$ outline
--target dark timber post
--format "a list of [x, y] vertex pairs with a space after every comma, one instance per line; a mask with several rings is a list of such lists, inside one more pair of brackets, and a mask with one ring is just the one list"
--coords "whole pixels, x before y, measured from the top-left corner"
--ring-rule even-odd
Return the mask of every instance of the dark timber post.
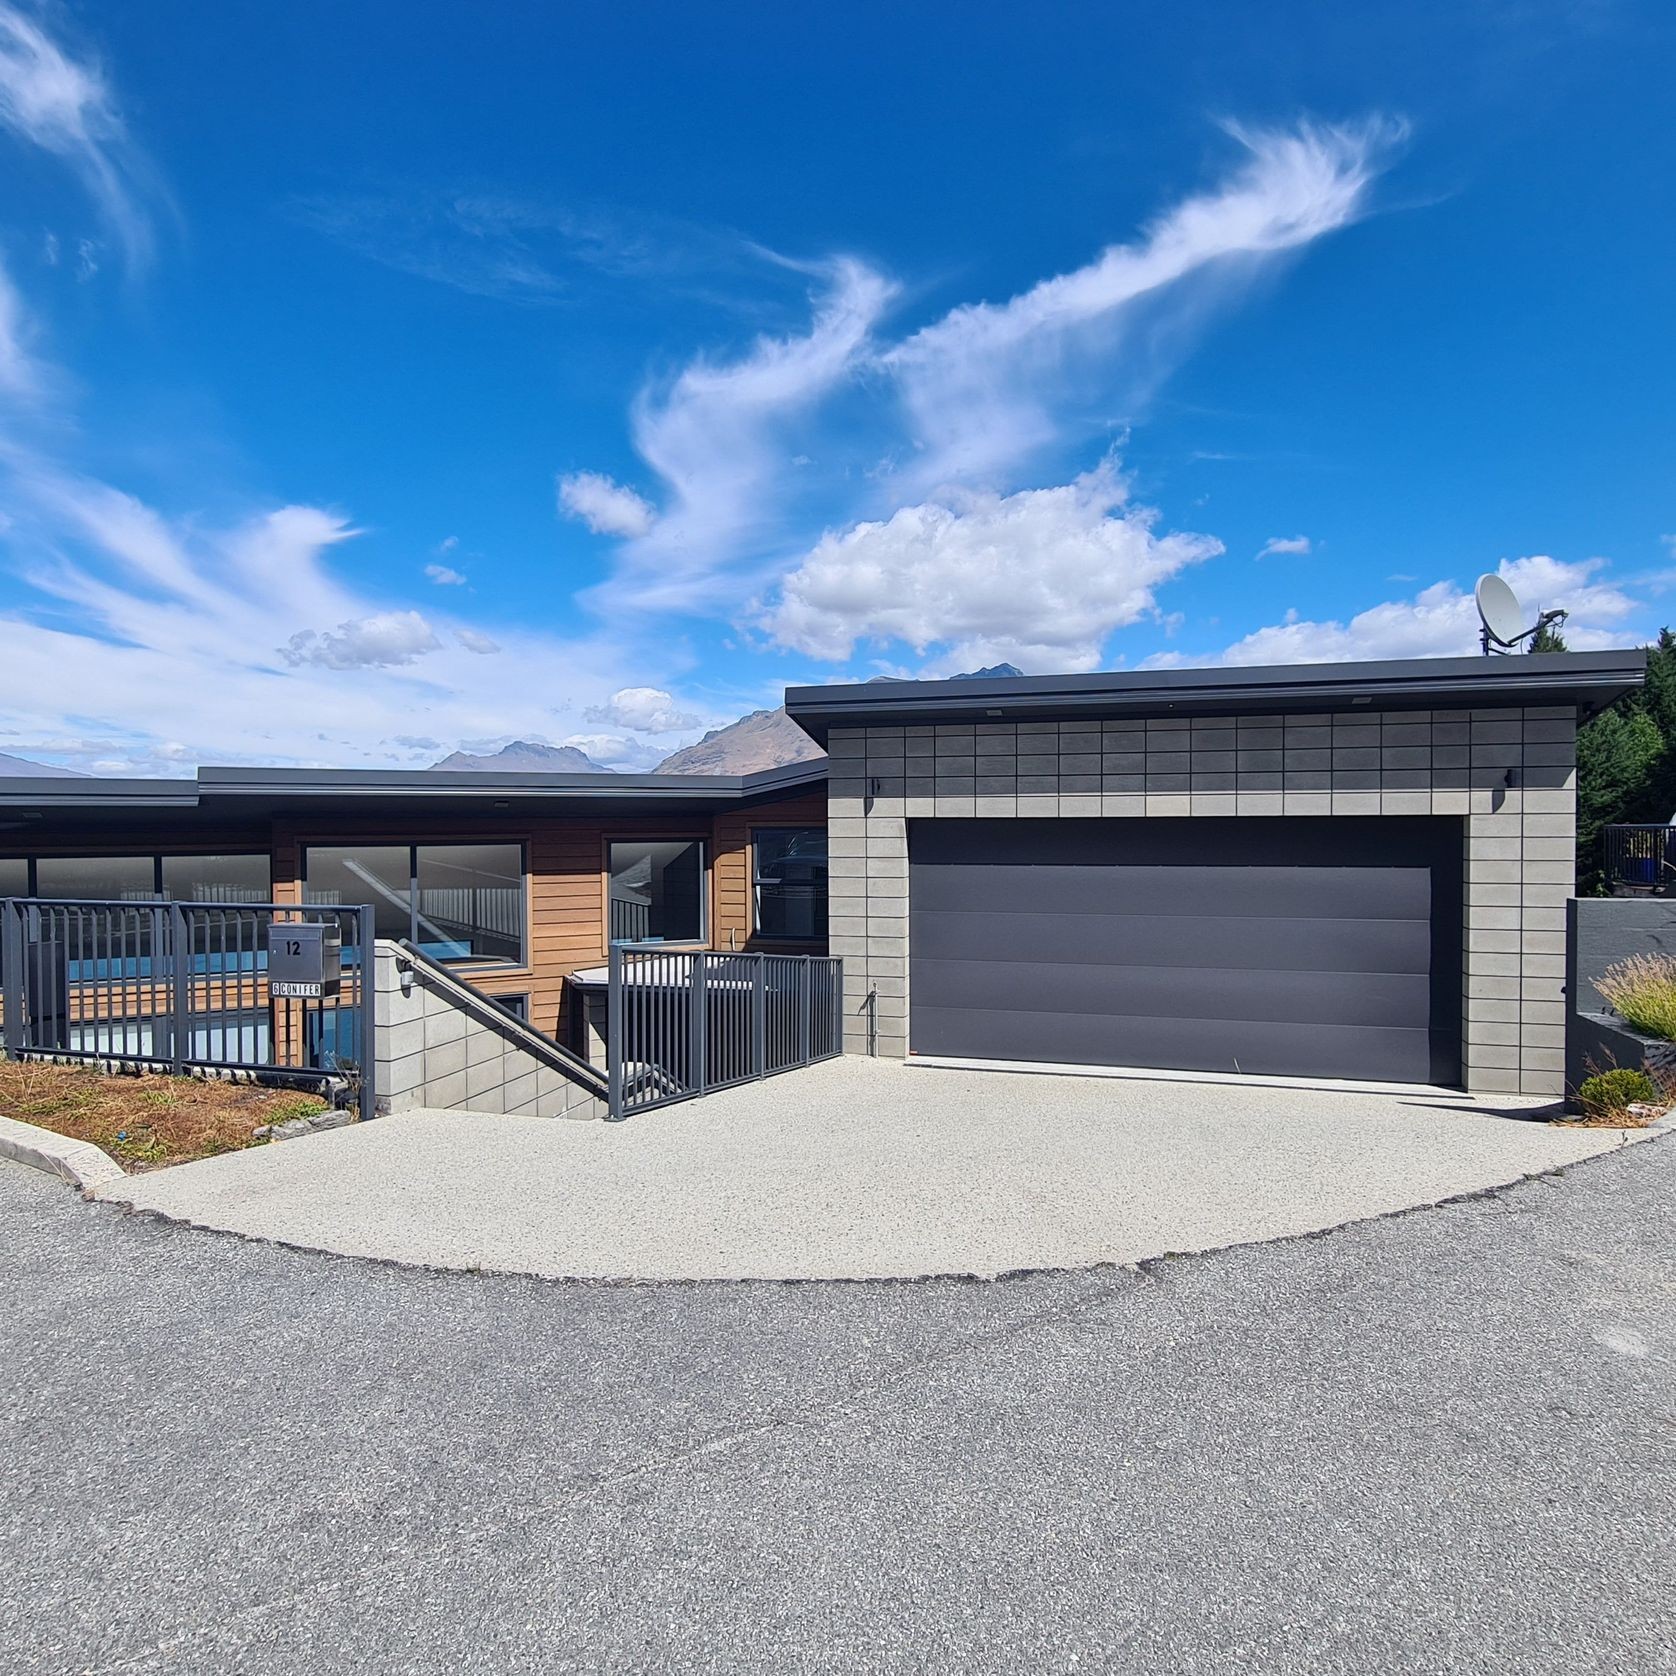
[[364, 1122], [376, 1116], [376, 1069], [377, 1063], [376, 1006], [377, 964], [373, 941], [374, 911], [371, 905], [356, 908], [356, 943], [358, 951], [359, 1025], [357, 1042], [360, 1074], [359, 1085], [359, 1120]]

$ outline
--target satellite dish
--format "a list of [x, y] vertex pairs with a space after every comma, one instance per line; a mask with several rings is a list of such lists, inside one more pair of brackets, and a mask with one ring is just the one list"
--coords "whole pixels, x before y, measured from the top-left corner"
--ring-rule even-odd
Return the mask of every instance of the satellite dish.
[[1523, 631], [1523, 610], [1513, 588], [1497, 573], [1488, 573], [1479, 578], [1475, 591], [1476, 603], [1484, 630], [1491, 639], [1505, 646], [1514, 644]]
[[1475, 598], [1482, 625], [1481, 646], [1485, 655], [1512, 651], [1523, 641], [1536, 637], [1549, 625], [1566, 620], [1567, 613], [1563, 610], [1541, 611], [1535, 626], [1524, 628], [1524, 611], [1514, 591], [1504, 578], [1495, 572], [1480, 576], [1475, 589]]

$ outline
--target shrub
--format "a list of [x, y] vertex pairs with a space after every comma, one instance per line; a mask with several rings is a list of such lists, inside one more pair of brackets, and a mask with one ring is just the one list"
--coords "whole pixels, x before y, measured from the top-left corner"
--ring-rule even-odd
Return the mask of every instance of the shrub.
[[1676, 958], [1662, 955], [1635, 955], [1608, 968], [1594, 986], [1625, 1021], [1644, 1034], [1666, 1040], [1676, 1040]]
[[1577, 1090], [1578, 1101], [1585, 1111], [1594, 1117], [1622, 1113], [1633, 1103], [1654, 1104], [1658, 1097], [1654, 1084], [1644, 1072], [1629, 1068], [1616, 1068], [1587, 1077]]

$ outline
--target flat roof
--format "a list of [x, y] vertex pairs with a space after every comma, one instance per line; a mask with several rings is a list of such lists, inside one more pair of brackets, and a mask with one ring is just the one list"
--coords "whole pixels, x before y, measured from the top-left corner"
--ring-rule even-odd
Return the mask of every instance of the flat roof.
[[1567, 706], [1591, 716], [1644, 683], [1645, 652], [1638, 648], [1610, 651], [1245, 667], [1219, 667], [928, 681], [877, 680], [861, 683], [787, 689], [785, 708], [802, 729], [824, 746], [831, 727], [1023, 720], [1339, 711], [1362, 707], [1401, 710]]
[[271, 816], [393, 815], [435, 813], [554, 815], [595, 811], [628, 814], [675, 810], [699, 812], [738, 805], [825, 782], [826, 761], [817, 759], [741, 775], [479, 772], [203, 767], [190, 779], [122, 779], [19, 776], [0, 778], [0, 846], [21, 827], [63, 816], [110, 823], [152, 814], [165, 821], [172, 815], [231, 822], [258, 820]]

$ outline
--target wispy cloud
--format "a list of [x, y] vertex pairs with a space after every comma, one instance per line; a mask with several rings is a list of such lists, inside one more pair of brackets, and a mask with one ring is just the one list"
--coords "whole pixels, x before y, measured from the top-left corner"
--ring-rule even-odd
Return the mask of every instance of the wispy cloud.
[[[158, 193], [149, 167], [128, 134], [106, 77], [96, 62], [77, 58], [46, 31], [38, 17], [7, 0], [0, 0], [0, 124], [26, 143], [60, 159], [76, 173], [133, 266], [143, 266], [152, 252], [152, 223], [144, 205]], [[84, 240], [78, 248], [83, 269], [96, 265], [94, 245]]]
[[[1042, 587], [1076, 622], [1065, 636], [1019, 627], [1008, 644], [1089, 655], [1089, 627], [1110, 618], [1109, 583], [1084, 565], [1082, 595], [1065, 598], [1075, 566], [1049, 565], [1033, 542], [1046, 508], [1081, 507], [1088, 553], [1113, 539], [1099, 519], [1134, 530], [1135, 514], [1088, 513], [1091, 477], [1033, 490], [1029, 479], [1044, 457], [1087, 445], [1074, 386], [1079, 378], [1111, 381], [1130, 313], [1145, 304], [1154, 323], [1165, 300], [1175, 312], [1178, 340], [1259, 265], [1345, 226], [1366, 210], [1371, 184], [1403, 133], [1398, 123], [1373, 122], [1275, 131], [1231, 130], [1244, 158], [1225, 181], [1170, 208], [1133, 242], [1109, 246], [1083, 268], [1044, 280], [1005, 302], [962, 305], [892, 343], [881, 332], [897, 288], [885, 274], [855, 258], [828, 264], [806, 333], [763, 338], [734, 360], [699, 358], [672, 380], [643, 391], [632, 409], [632, 441], [658, 487], [651, 496], [587, 475], [590, 486], [633, 497], [633, 520], [588, 520], [598, 532], [621, 538], [611, 579], [586, 597], [597, 610], [736, 611], [740, 597], [771, 597], [763, 622], [781, 643], [838, 657], [859, 638], [888, 638], [911, 617], [924, 627], [941, 603], [942, 579], [898, 613], [873, 602], [874, 561], [897, 576], [916, 543], [937, 579], [941, 556], [978, 537], [1026, 596], [1043, 565]], [[842, 511], [816, 546], [797, 528], [796, 510], [823, 503]], [[814, 449], [809, 432], [846, 396], [842, 424]], [[794, 566], [777, 595], [773, 575]], [[1215, 273], [1216, 287], [1190, 283]]]
[[465, 574], [449, 566], [439, 563], [429, 563], [424, 568], [424, 575], [434, 584], [440, 586], [461, 586], [466, 584], [468, 579]]
[[[1006, 302], [965, 305], [912, 335], [884, 358], [898, 378], [921, 459], [916, 474], [923, 482], [986, 476], [1033, 456], [1058, 436], [1051, 399], [1066, 387], [1065, 368], [1090, 351], [1109, 358], [1125, 311], [1211, 268], [1240, 258], [1251, 264], [1300, 247], [1347, 225], [1363, 210], [1372, 181], [1403, 131], [1394, 123], [1370, 122], [1351, 126], [1304, 124], [1286, 131], [1228, 129], [1247, 153], [1244, 165], [1213, 191], [1190, 197], [1162, 215], [1137, 242], [1110, 246], [1081, 269], [1045, 280]], [[1206, 298], [1189, 293], [1182, 304], [1203, 313]]]
[[1257, 560], [1273, 556], [1308, 556], [1312, 550], [1312, 540], [1305, 534], [1291, 537], [1271, 537], [1263, 545], [1256, 555]]
[[782, 428], [849, 380], [893, 289], [886, 279], [859, 261], [840, 259], [829, 265], [809, 330], [802, 335], [760, 338], [744, 356], [729, 362], [693, 361], [667, 389], [645, 392], [633, 410], [635, 448], [665, 485], [664, 509], [648, 529], [621, 549], [619, 575], [594, 596], [603, 606], [631, 603], [638, 609], [681, 609], [710, 604], [709, 585], [718, 567], [752, 550], [773, 526], [781, 486], [775, 479], [783, 457]]

